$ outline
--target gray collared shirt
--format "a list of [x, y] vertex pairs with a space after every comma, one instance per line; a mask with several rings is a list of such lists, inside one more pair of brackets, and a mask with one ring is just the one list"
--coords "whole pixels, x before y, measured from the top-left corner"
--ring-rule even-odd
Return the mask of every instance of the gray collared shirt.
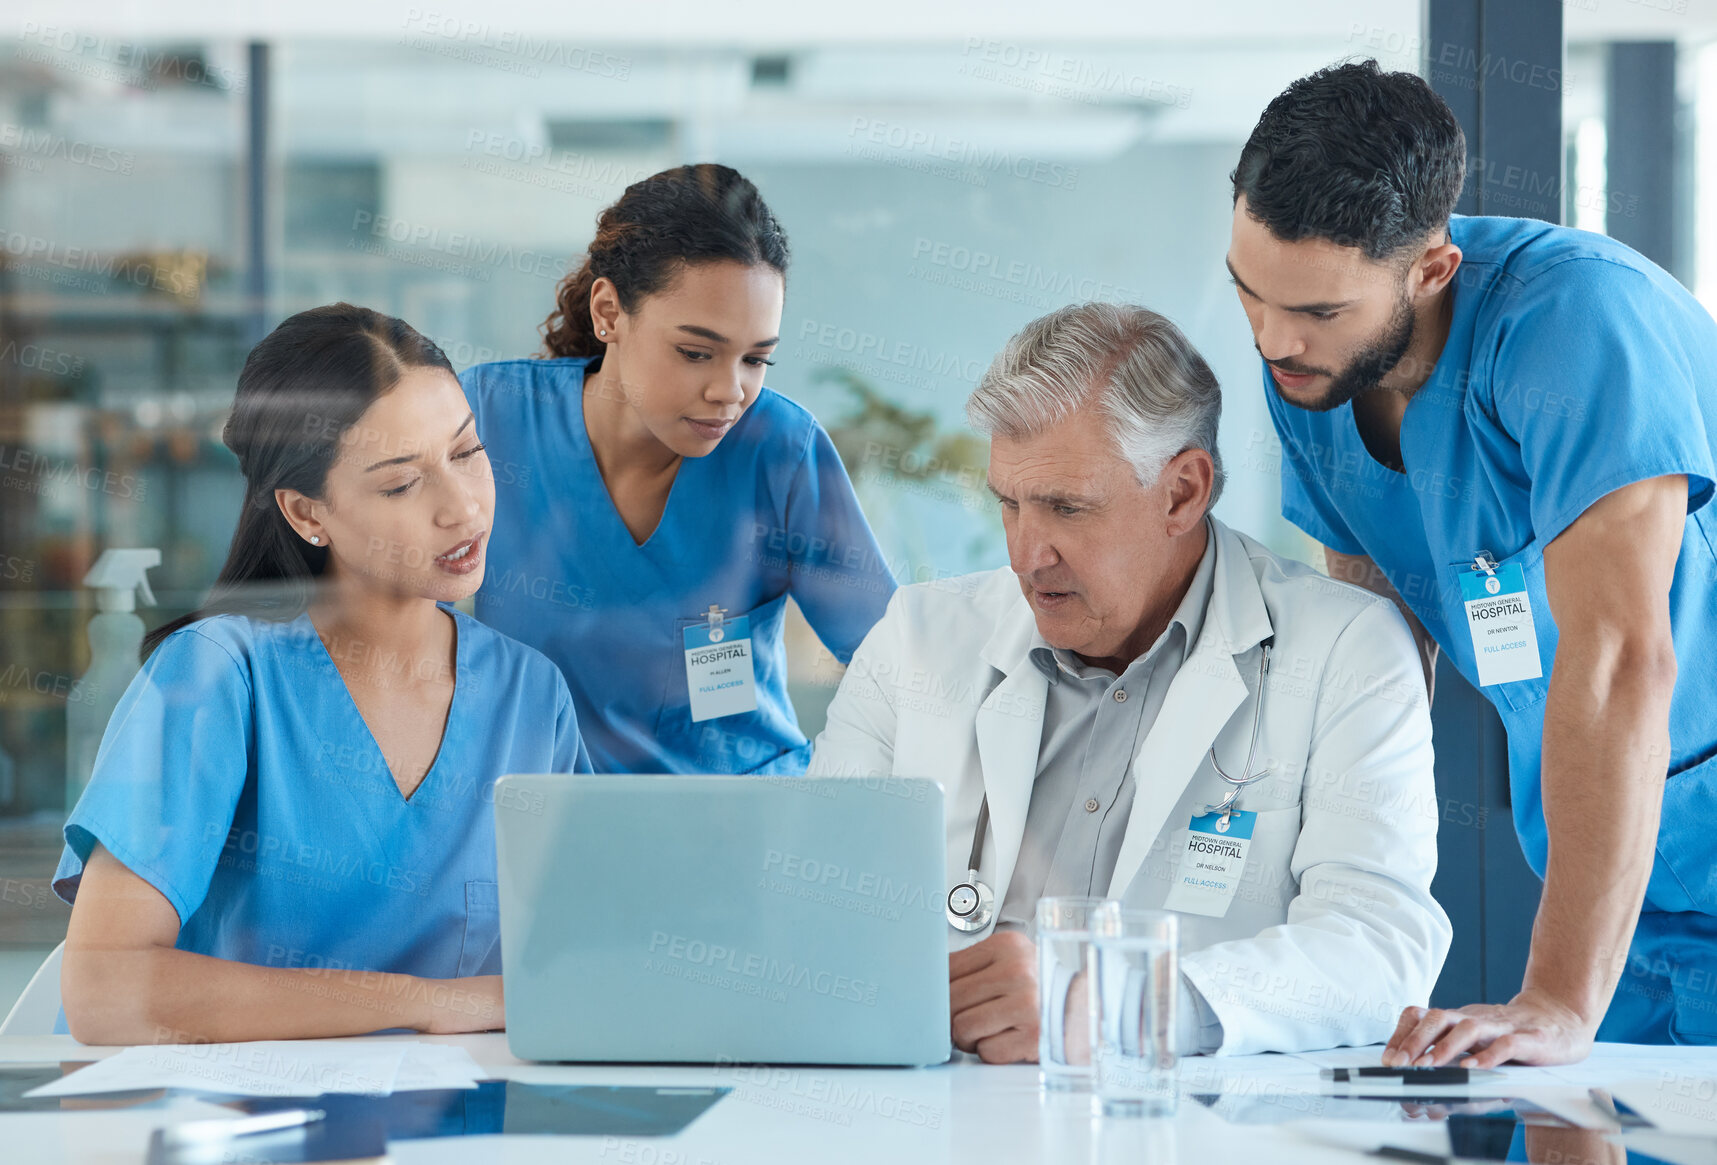
[[1207, 529], [1207, 546], [1185, 594], [1163, 634], [1119, 675], [1081, 661], [1070, 651], [1052, 648], [1035, 633], [1028, 657], [1049, 680], [1038, 763], [1020, 851], [998, 921], [1030, 927], [1039, 896], [1105, 896], [1120, 851], [1135, 792], [1132, 759], [1154, 723], [1173, 680], [1200, 630], [1214, 583], [1215, 537]]
[[[1049, 679], [1037, 769], [1018, 858], [998, 916], [998, 928], [1032, 930], [1037, 899], [1046, 896], [1106, 896], [1124, 838], [1135, 794], [1134, 755], [1154, 724], [1172, 682], [1200, 632], [1214, 584], [1216, 537], [1206, 522], [1207, 546], [1186, 592], [1162, 635], [1119, 675], [1085, 663], [1068, 650], [1053, 648], [1035, 633], [1028, 658]], [[1220, 1025], [1201, 998], [1182, 979], [1181, 1049], [1186, 1052], [1213, 1050], [1220, 1042]]]

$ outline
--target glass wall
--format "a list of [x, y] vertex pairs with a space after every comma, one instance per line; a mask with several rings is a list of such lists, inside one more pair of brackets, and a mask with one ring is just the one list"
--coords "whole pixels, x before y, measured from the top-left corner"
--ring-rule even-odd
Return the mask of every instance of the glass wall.
[[[1066, 44], [973, 36], [932, 47], [830, 46], [758, 54], [696, 45], [629, 47], [450, 29], [418, 16], [387, 39], [144, 43], [28, 29], [0, 50], [0, 947], [51, 945], [63, 932], [64, 910], [46, 891], [67, 799], [67, 714], [89, 660], [87, 571], [106, 547], [158, 547], [150, 626], [194, 607], [222, 561], [238, 507], [238, 471], [219, 436], [241, 361], [260, 332], [302, 307], [345, 299], [402, 316], [438, 341], [457, 365], [534, 353], [559, 279], [579, 262], [599, 211], [630, 182], [681, 161], [721, 160], [753, 177], [788, 230], [794, 255], [774, 387], [810, 408], [833, 435], [900, 580], [925, 580], [1006, 563], [998, 517], [983, 487], [986, 448], [963, 427], [962, 402], [1002, 342], [1031, 317], [1086, 298], [1143, 303], [1170, 315], [1202, 350], [1227, 388], [1221, 446], [1231, 480], [1217, 513], [1280, 551], [1307, 557], [1313, 548], [1277, 514], [1279, 454], [1266, 414], [1251, 339], [1223, 267], [1230, 211], [1227, 176], [1260, 109], [1292, 78], [1353, 54], [1416, 68], [1416, 28], [1338, 20], [1291, 38]], [[800, 625], [791, 662], [803, 728], [815, 733], [840, 670]], [[1602, 112], [1570, 81], [1570, 151], [1575, 189], [1601, 186]], [[1708, 188], [1713, 64], [1697, 53], [1701, 182]], [[1712, 295], [1710, 231], [1700, 219], [1699, 290]], [[1579, 225], [1604, 228], [1576, 199]]]
[[[0, 95], [0, 252], [4, 456], [0, 498], [8, 669], [0, 689], [0, 814], [49, 819], [64, 809], [64, 708], [88, 657], [82, 628], [94, 606], [81, 580], [106, 546], [159, 547], [151, 623], [192, 607], [221, 562], [237, 511], [237, 467], [218, 439], [238, 368], [256, 331], [305, 306], [345, 299], [399, 314], [439, 341], [458, 365], [535, 352], [558, 280], [579, 261], [598, 212], [631, 181], [687, 159], [720, 159], [752, 176], [788, 229], [794, 255], [780, 357], [769, 384], [810, 407], [835, 437], [900, 578], [925, 579], [1003, 563], [998, 519], [982, 487], [985, 450], [962, 425], [963, 400], [1005, 338], [1033, 315], [1082, 298], [1148, 303], [1177, 319], [1233, 387], [1223, 441], [1234, 481], [1222, 504], [1228, 519], [1292, 550], [1275, 508], [1274, 470], [1245, 327], [1221, 267], [1229, 211], [1226, 176], [1255, 111], [1290, 78], [1344, 54], [1343, 41], [1193, 52], [1148, 48], [1099, 50], [983, 40], [936, 49], [829, 49], [760, 57], [737, 52], [627, 51], [443, 37], [425, 28], [388, 43], [291, 42], [266, 45], [267, 80], [251, 78], [247, 45], [201, 44], [109, 51], [18, 43]], [[263, 302], [249, 299], [252, 116], [261, 105]]]
[[[421, 18], [390, 39], [144, 44], [34, 30], [0, 52], [0, 722], [0, 944], [56, 942], [66, 913], [46, 891], [67, 799], [67, 713], [89, 661], [87, 571], [105, 547], [158, 547], [150, 626], [194, 607], [222, 562], [240, 498], [236, 464], [219, 437], [240, 364], [260, 331], [303, 307], [344, 299], [400, 315], [439, 341], [457, 365], [534, 353], [559, 279], [580, 260], [598, 212], [634, 180], [681, 161], [721, 160], [753, 177], [788, 230], [793, 252], [780, 356], [768, 383], [811, 408], [834, 437], [899, 578], [918, 581], [1005, 563], [998, 517], [983, 487], [986, 450], [962, 425], [962, 402], [1004, 340], [1031, 317], [1090, 298], [1147, 303], [1180, 322], [1230, 388], [1222, 442], [1231, 477], [1222, 516], [1290, 553], [1304, 544], [1276, 515], [1277, 465], [1245, 325], [1222, 266], [1229, 212], [1227, 173], [1259, 109], [1293, 77], [1367, 46], [1343, 24], [1293, 43], [1063, 45], [971, 37], [938, 47], [828, 47], [762, 55], [692, 46], [640, 49], [447, 29]], [[793, 692], [806, 732], [815, 733], [841, 670], [800, 622], [792, 635]]]

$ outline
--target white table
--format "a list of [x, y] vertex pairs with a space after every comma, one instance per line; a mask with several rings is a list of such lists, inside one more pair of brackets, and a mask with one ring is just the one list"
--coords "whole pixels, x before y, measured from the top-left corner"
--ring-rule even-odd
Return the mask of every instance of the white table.
[[[1317, 1081], [1315, 1069], [1272, 1058], [1257, 1075], [1246, 1076], [1260, 1061], [1188, 1060], [1200, 1073], [1241, 1071], [1227, 1080], [1229, 1095], [1304, 1097], [1306, 1119], [1275, 1125], [1232, 1124], [1201, 1104], [1184, 1098], [1173, 1120], [1092, 1119], [1088, 1096], [1040, 1094], [1035, 1066], [994, 1067], [965, 1059], [938, 1068], [913, 1070], [799, 1068], [554, 1066], [523, 1063], [510, 1054], [502, 1034], [458, 1037], [400, 1037], [463, 1045], [490, 1076], [531, 1082], [723, 1086], [734, 1090], [677, 1136], [665, 1138], [458, 1137], [394, 1142], [389, 1155], [396, 1162], [599, 1162], [605, 1165], [728, 1165], [955, 1162], [989, 1165], [1026, 1161], [1074, 1162], [1083, 1165], [1201, 1165], [1365, 1161], [1364, 1150], [1386, 1143], [1446, 1153], [1443, 1128], [1434, 1121], [1381, 1122], [1322, 1119], [1328, 1086]], [[151, 1129], [176, 1120], [233, 1114], [195, 1099], [176, 1099], [164, 1108], [0, 1114], [0, 1160], [31, 1165], [141, 1162]], [[1632, 1050], [1616, 1045], [1615, 1054], [1594, 1057], [1592, 1079], [1663, 1076], [1668, 1062], [1690, 1077], [1717, 1077], [1717, 1049]], [[0, 1039], [0, 1065], [86, 1060], [113, 1053], [60, 1036]], [[1573, 1074], [1565, 1081], [1543, 1079], [1510, 1092], [1584, 1105], [1586, 1081]]]

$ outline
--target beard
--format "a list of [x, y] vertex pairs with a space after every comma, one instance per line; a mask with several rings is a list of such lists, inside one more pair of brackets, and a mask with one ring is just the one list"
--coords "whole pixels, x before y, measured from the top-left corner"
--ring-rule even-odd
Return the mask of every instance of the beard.
[[[1403, 295], [1398, 301], [1389, 320], [1379, 332], [1364, 343], [1340, 372], [1335, 374], [1329, 387], [1322, 396], [1311, 400], [1290, 400], [1272, 378], [1272, 385], [1285, 402], [1308, 411], [1325, 412], [1340, 408], [1361, 394], [1379, 389], [1382, 378], [1395, 368], [1407, 351], [1414, 337], [1416, 321], [1411, 301]], [[1292, 374], [1319, 370], [1282, 366], [1282, 371]]]

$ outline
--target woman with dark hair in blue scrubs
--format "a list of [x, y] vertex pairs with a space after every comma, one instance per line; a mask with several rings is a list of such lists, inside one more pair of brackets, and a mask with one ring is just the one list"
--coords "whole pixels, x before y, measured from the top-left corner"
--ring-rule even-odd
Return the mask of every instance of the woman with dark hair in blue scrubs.
[[503, 1027], [496, 879], [494, 780], [505, 772], [588, 771], [569, 692], [549, 660], [451, 607], [480, 585], [496, 495], [472, 413], [444, 354], [404, 322], [342, 303], [291, 316], [248, 355], [225, 434], [246, 481], [232, 549], [204, 609], [151, 634], [152, 652], [111, 716], [89, 785], [69, 818], [54, 890], [73, 904], [61, 979], [66, 1021], [78, 1040], [100, 1044], [342, 1036], [398, 1027], [446, 1033]]
[[492, 568], [476, 598], [478, 617], [544, 652], [560, 666], [570, 688], [597, 772], [803, 772], [811, 750], [787, 697], [782, 622], [789, 594], [828, 649], [844, 663], [883, 611], [896, 586], [831, 442], [811, 413], [762, 385], [779, 337], [788, 249], [784, 233], [752, 184], [731, 168], [708, 164], [673, 168], [633, 185], [601, 215], [586, 263], [563, 282], [544, 330], [548, 357], [476, 365], [462, 377], [493, 455], [501, 501], [491, 546]]

